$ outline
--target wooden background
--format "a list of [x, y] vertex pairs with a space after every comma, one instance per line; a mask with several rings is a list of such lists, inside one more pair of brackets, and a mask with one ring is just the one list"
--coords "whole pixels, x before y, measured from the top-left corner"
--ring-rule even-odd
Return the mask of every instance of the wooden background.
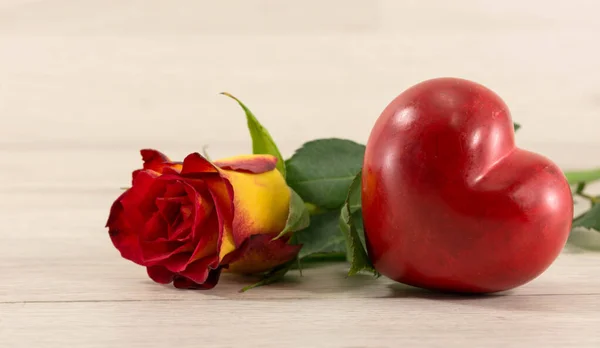
[[[483, 83], [501, 95], [510, 107], [515, 120], [523, 125], [517, 137], [520, 146], [548, 155], [565, 169], [600, 167], [600, 65], [598, 1], [497, 1], [315, 0], [295, 1], [257, 0], [206, 1], [112, 0], [0, 0], [0, 335], [0, 347], [324, 347], [468, 346], [489, 347], [596, 347], [600, 346], [600, 254], [570, 247], [545, 274], [533, 282], [503, 296], [464, 298], [437, 295], [366, 277], [345, 279], [343, 264], [320, 270], [306, 270], [302, 279], [294, 273], [283, 283], [241, 294], [236, 291], [251, 280], [227, 277], [210, 292], [180, 291], [150, 283], [142, 269], [119, 258], [103, 228], [110, 204], [128, 182], [131, 170], [139, 165], [138, 149], [153, 146], [176, 158], [206, 146], [213, 158], [251, 151], [242, 110], [218, 92], [227, 91], [242, 99], [273, 134], [286, 157], [308, 139], [336, 136], [365, 142], [375, 120], [387, 103], [404, 89], [424, 79], [454, 75]], [[596, 234], [580, 235], [599, 246]]]

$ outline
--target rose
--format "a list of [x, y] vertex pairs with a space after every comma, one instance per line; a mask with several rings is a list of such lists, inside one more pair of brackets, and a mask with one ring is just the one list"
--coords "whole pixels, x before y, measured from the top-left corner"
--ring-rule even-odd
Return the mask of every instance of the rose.
[[189, 154], [183, 162], [172, 162], [166, 155], [154, 150], [142, 150], [143, 168], [133, 172], [132, 187], [128, 189], [113, 203], [106, 226], [113, 244], [120, 252], [122, 257], [147, 268], [148, 276], [156, 282], [164, 284], [173, 283], [176, 288], [211, 288], [215, 286], [223, 269], [231, 267], [231, 271], [243, 273], [260, 273], [291, 260], [297, 255], [300, 246], [287, 244], [288, 237], [274, 239], [285, 227], [289, 209], [291, 193], [283, 177], [276, 168], [277, 159], [269, 155], [251, 155], [228, 158], [212, 163], [197, 153]]

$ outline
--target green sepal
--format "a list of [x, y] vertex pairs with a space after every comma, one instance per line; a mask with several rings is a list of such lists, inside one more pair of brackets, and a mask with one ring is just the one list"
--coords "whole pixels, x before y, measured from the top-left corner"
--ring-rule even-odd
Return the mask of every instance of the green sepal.
[[289, 212], [286, 224], [284, 228], [274, 239], [278, 239], [289, 233], [298, 231], [302, 230], [306, 228], [310, 225], [310, 216], [309, 211], [305, 203], [302, 199], [294, 190], [290, 188], [291, 195], [290, 200]]
[[367, 254], [364, 239], [364, 228], [362, 224], [361, 195], [361, 184], [362, 172], [359, 172], [351, 183], [345, 203], [341, 210], [339, 221], [340, 228], [344, 234], [346, 241], [347, 259], [350, 264], [348, 275], [352, 276], [364, 271], [369, 272], [378, 278], [379, 274], [372, 264]]
[[268, 131], [257, 119], [247, 106], [234, 96], [226, 92], [222, 92], [221, 94], [229, 97], [235, 100], [245, 112], [247, 119], [247, 125], [251, 135], [253, 152], [255, 154], [267, 154], [275, 156], [277, 159], [277, 168], [285, 178], [286, 176], [286, 171], [285, 162], [276, 144]]

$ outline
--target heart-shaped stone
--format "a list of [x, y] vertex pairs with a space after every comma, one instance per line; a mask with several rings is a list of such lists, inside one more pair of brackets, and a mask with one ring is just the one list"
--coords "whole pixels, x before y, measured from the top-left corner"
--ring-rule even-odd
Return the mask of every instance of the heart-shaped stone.
[[440, 78], [419, 83], [402, 93], [389, 104], [378, 119], [368, 140], [364, 162], [362, 182], [362, 204], [366, 242], [369, 256], [377, 270], [387, 277], [406, 284], [435, 290], [478, 293], [502, 291], [525, 284], [544, 272], [557, 257], [566, 243], [573, 217], [573, 201], [570, 188], [561, 170], [551, 161], [543, 156], [515, 147], [512, 119], [508, 108], [499, 96], [482, 85], [464, 79]]

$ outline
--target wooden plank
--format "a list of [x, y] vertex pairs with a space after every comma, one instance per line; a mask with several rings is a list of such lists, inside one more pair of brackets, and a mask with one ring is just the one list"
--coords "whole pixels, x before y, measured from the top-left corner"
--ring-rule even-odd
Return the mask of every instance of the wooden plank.
[[[216, 289], [209, 291], [183, 291], [153, 283], [147, 277], [144, 269], [121, 258], [110, 242], [106, 233], [99, 224], [93, 224], [99, 214], [79, 215], [81, 220], [73, 221], [67, 225], [48, 220], [44, 233], [36, 236], [23, 236], [31, 225], [27, 229], [12, 225], [14, 235], [0, 241], [0, 302], [95, 301], [105, 301], [175, 299], [220, 299], [224, 298], [239, 299], [286, 299], [290, 298], [303, 299], [344, 298], [376, 298], [389, 296], [395, 293], [410, 296], [416, 291], [383, 278], [375, 280], [368, 276], [346, 278], [347, 265], [341, 264], [315, 269], [306, 269], [301, 277], [293, 271], [285, 282], [243, 293], [237, 292], [244, 286], [252, 283], [256, 279], [236, 276], [224, 276]], [[509, 293], [514, 296], [549, 295], [594, 295], [600, 298], [600, 253], [564, 253], [549, 270], [536, 280]]]
[[27, 347], [125, 347], [129, 348], [174, 346], [181, 347], [321, 347], [395, 347], [400, 346], [443, 347], [596, 347], [600, 344], [599, 317], [600, 304], [597, 296], [582, 295], [562, 296], [519, 296], [487, 298], [430, 298], [418, 296], [393, 295], [388, 298], [374, 299], [299, 299], [282, 300], [266, 297], [259, 300], [229, 300], [213, 301], [165, 299], [156, 301], [39, 303], [15, 304], [0, 304], [1, 319], [0, 336], [3, 346], [14, 348]]

